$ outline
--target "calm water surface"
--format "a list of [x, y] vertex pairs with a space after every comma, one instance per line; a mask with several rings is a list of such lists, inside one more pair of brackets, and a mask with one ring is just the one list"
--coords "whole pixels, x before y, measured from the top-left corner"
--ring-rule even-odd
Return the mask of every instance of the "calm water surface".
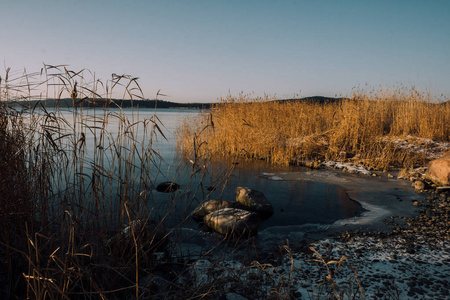
[[[334, 184], [304, 180], [274, 180], [269, 174], [304, 170], [298, 167], [274, 167], [262, 162], [218, 162], [210, 164], [205, 170], [192, 176], [192, 166], [187, 162], [182, 162], [177, 154], [174, 134], [177, 127], [183, 119], [196, 117], [200, 111], [187, 109], [156, 109], [156, 115], [162, 123], [161, 129], [166, 138], [159, 135], [153, 143], [153, 148], [157, 150], [163, 159], [159, 166], [156, 182], [175, 181], [183, 187], [175, 194], [163, 194], [153, 191], [154, 201], [152, 205], [156, 204], [155, 217], [160, 217], [167, 208], [168, 203], [172, 203], [176, 198], [176, 214], [165, 218], [169, 222], [175, 224], [187, 216], [196, 206], [207, 198], [211, 199], [234, 200], [234, 190], [239, 186], [249, 187], [263, 192], [274, 207], [275, 215], [263, 223], [262, 228], [274, 226], [287, 226], [309, 224], [331, 224], [340, 219], [350, 218], [360, 214], [363, 210], [360, 204], [351, 200], [344, 189]], [[151, 118], [155, 113], [155, 109], [139, 109], [139, 111], [124, 110], [132, 123]], [[107, 130], [113, 133], [118, 130], [119, 121], [115, 118], [108, 118]], [[103, 113], [93, 110], [87, 115], [102, 117]], [[187, 217], [185, 224], [189, 228], [197, 225]], [[143, 127], [138, 132], [136, 139], [140, 140], [145, 133]], [[93, 137], [88, 135], [87, 140], [88, 149], [94, 142]], [[73, 115], [69, 110], [63, 114], [70, 121]], [[215, 186], [215, 191], [209, 192], [207, 187]]]

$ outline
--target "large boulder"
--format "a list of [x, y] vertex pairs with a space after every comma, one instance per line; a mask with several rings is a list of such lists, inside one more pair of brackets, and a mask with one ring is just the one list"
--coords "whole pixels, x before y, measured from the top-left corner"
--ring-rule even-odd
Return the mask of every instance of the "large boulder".
[[174, 182], [167, 181], [159, 184], [158, 185], [155, 189], [159, 192], [166, 193], [171, 193], [177, 191], [180, 187], [180, 185]]
[[236, 208], [224, 208], [215, 211], [205, 216], [204, 220], [207, 226], [211, 228], [217, 232], [224, 235], [230, 235], [236, 237], [246, 237], [251, 236], [256, 234], [260, 224], [262, 220], [260, 215], [254, 212], [249, 211]]
[[235, 193], [236, 197], [236, 201], [246, 206], [249, 210], [260, 214], [263, 219], [266, 219], [270, 217], [274, 214], [274, 209], [270, 202], [268, 201], [263, 193], [253, 189], [245, 187], [237, 187]]
[[426, 177], [430, 179], [436, 183], [442, 185], [450, 185], [450, 152], [447, 152], [443, 157], [434, 160], [429, 163], [428, 168], [426, 172]]
[[191, 216], [194, 220], [198, 222], [202, 222], [205, 216], [217, 210], [225, 208], [234, 208], [245, 209], [245, 206], [238, 202], [233, 201], [219, 200], [209, 200], [197, 206], [191, 214]]

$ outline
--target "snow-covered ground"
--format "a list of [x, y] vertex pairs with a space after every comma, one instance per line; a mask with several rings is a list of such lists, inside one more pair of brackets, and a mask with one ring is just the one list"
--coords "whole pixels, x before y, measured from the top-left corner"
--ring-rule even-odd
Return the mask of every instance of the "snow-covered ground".
[[[434, 141], [434, 140], [409, 136], [404, 137], [406, 138], [392, 137], [386, 137], [382, 140], [389, 142], [394, 143], [398, 148], [412, 152], [423, 154], [427, 160], [432, 160], [441, 157], [446, 152], [450, 150], [450, 143]], [[376, 176], [376, 174], [372, 172], [365, 167], [356, 163], [352, 162], [327, 161], [322, 163], [322, 166], [329, 168], [340, 169], [349, 173], [357, 173], [365, 175], [371, 175]], [[425, 165], [424, 167], [417, 170], [411, 170], [411, 173], [424, 173], [426, 169]]]
[[409, 135], [404, 138], [396, 137], [388, 137], [384, 138], [385, 141], [389, 141], [394, 143], [398, 147], [402, 149], [408, 150], [412, 152], [423, 153], [427, 159], [435, 159], [441, 157], [443, 153], [450, 150], [450, 143], [442, 142], [435, 141], [430, 139], [415, 137]]
[[[209, 260], [200, 260], [191, 266], [192, 275], [198, 277], [198, 284], [208, 286], [220, 278], [226, 282], [222, 287], [225, 293], [230, 294], [229, 299], [238, 299], [237, 294], [243, 299], [268, 299], [271, 295], [286, 296], [296, 299], [315, 299], [326, 296], [325, 299], [334, 294], [342, 295], [344, 299], [358, 298], [361, 294], [370, 299], [445, 299], [450, 297], [450, 244], [442, 242], [438, 245], [430, 246], [419, 240], [415, 242], [414, 248], [408, 248], [409, 242], [401, 239], [382, 239], [361, 237], [353, 239], [351, 243], [327, 239], [313, 243], [311, 247], [317, 252], [296, 252], [286, 245], [280, 248], [281, 257], [269, 263], [254, 262], [247, 265], [231, 260], [214, 263]], [[295, 249], [295, 243], [290, 246]]]

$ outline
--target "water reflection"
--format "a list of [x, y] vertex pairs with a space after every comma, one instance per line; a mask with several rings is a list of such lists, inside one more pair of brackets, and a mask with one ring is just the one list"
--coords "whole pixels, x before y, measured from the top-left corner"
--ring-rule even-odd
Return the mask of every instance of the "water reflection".
[[[157, 219], [164, 219], [173, 226], [189, 218], [189, 214], [199, 203], [208, 199], [235, 200], [234, 190], [239, 186], [249, 187], [263, 192], [274, 207], [275, 213], [270, 219], [264, 222], [262, 227], [298, 225], [313, 223], [330, 224], [340, 219], [353, 217], [362, 212], [361, 206], [348, 198], [346, 191], [339, 186], [327, 183], [304, 180], [284, 181], [272, 174], [308, 170], [297, 167], [288, 167], [272, 166], [263, 161], [223, 160], [213, 162], [196, 174], [192, 176], [192, 166], [184, 162], [177, 156], [174, 133], [179, 123], [185, 118], [196, 117], [198, 110], [161, 109], [156, 111], [156, 115], [162, 124], [162, 130], [165, 138], [160, 134], [153, 139], [145, 125], [141, 121], [154, 117], [155, 110], [143, 109], [137, 111], [125, 110], [131, 124], [136, 124], [136, 135], [133, 140], [143, 141], [142, 150], [149, 146], [158, 152], [162, 159], [156, 168], [150, 163], [144, 174], [146, 178], [129, 178], [137, 193], [144, 195], [152, 215]], [[120, 171], [114, 158], [117, 153], [110, 149], [99, 149], [97, 139], [102, 136], [104, 129], [111, 137], [120, 136], [122, 123], [115, 115], [116, 111], [112, 109], [106, 112], [86, 111], [84, 115], [75, 115], [70, 111], [61, 112], [69, 124], [74, 124], [73, 117], [84, 118], [80, 121], [90, 126], [93, 131], [86, 130], [84, 144], [86, 161], [94, 159], [94, 155], [101, 156], [98, 162], [105, 162], [111, 173], [117, 175]], [[156, 184], [163, 181], [175, 181], [183, 186], [176, 194], [162, 194], [152, 190], [142, 191], [152, 184], [144, 182], [147, 178]], [[102, 199], [110, 199], [110, 208], [114, 205], [116, 189], [121, 195], [119, 183], [112, 180], [102, 183], [106, 186], [111, 185], [110, 191], [106, 190]], [[82, 172], [92, 174], [92, 166], [87, 164]], [[194, 222], [186, 221], [186, 226], [195, 226]], [[137, 169], [145, 167], [136, 165]], [[208, 189], [213, 186], [216, 190]]]
[[[223, 191], [217, 192], [216, 191], [211, 194], [211, 199], [234, 200], [234, 191], [237, 186], [246, 186], [263, 192], [274, 207], [275, 213], [270, 219], [264, 222], [262, 228], [274, 226], [285, 226], [309, 224], [331, 224], [340, 219], [350, 218], [360, 214], [363, 210], [360, 204], [349, 199], [346, 190], [340, 186], [323, 182], [318, 182], [306, 180], [294, 180], [290, 181], [280, 180], [275, 176], [270, 176], [276, 173], [280, 173], [294, 171], [308, 170], [309, 169], [298, 167], [277, 167], [271, 166], [264, 162], [251, 162], [239, 161], [232, 172], [227, 185]], [[211, 165], [211, 169], [216, 170], [226, 168], [227, 164], [230, 165], [230, 161], [226, 162], [217, 162]]]

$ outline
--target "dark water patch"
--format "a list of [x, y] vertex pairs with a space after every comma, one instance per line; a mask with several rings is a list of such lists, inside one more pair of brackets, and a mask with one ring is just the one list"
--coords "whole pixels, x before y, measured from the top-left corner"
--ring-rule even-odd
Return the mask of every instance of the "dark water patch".
[[[276, 226], [294, 226], [308, 224], [332, 224], [338, 220], [346, 219], [361, 215], [364, 211], [361, 205], [348, 197], [347, 190], [340, 185], [326, 180], [314, 181], [305, 176], [293, 179], [285, 178], [284, 174], [300, 173], [307, 174], [311, 169], [299, 167], [273, 166], [263, 161], [223, 160], [212, 163], [204, 167], [199, 165], [199, 172], [193, 174], [194, 168], [189, 162], [183, 161], [177, 156], [174, 133], [183, 118], [195, 118], [199, 111], [187, 110], [156, 110], [156, 115], [161, 122], [165, 138], [159, 135], [152, 139], [139, 121], [153, 118], [155, 110], [141, 109], [138, 112], [124, 109], [131, 123], [141, 125], [136, 130], [135, 140], [144, 140], [140, 146], [144, 150], [149, 146], [160, 154], [162, 160], [155, 165], [149, 164], [145, 172], [151, 180], [140, 178], [129, 178], [128, 186], [133, 189], [136, 195], [141, 195], [153, 219], [166, 221], [168, 226], [175, 226], [179, 224], [193, 228], [196, 224], [188, 216], [198, 204], [209, 199], [234, 201], [236, 186], [249, 187], [262, 192], [273, 205], [276, 214], [262, 224], [261, 229]], [[165, 181], [180, 183], [180, 189], [174, 193], [162, 194], [151, 188]], [[108, 116], [106, 130], [113, 136], [117, 135], [120, 122], [111, 116], [116, 111], [110, 110]], [[101, 160], [112, 164], [107, 166], [112, 174], [117, 174], [119, 170], [107, 151], [97, 152], [103, 156]], [[92, 155], [89, 149], [95, 149], [96, 140], [88, 130], [86, 136], [86, 158], [90, 159]], [[122, 183], [110, 181], [103, 183], [107, 186], [112, 185], [112, 193], [107, 191], [102, 195], [113, 198]], [[93, 110], [86, 112], [90, 118], [100, 118], [104, 115]], [[70, 123], [73, 114], [69, 111], [63, 113]], [[92, 173], [90, 165], [86, 164], [85, 173]], [[137, 159], [135, 163], [138, 170], [143, 167]], [[111, 199], [110, 204], [115, 202]]]
[[[279, 173], [296, 171], [298, 172], [307, 171], [310, 169], [298, 167], [275, 167], [270, 165], [265, 162], [248, 162], [241, 161], [235, 166], [228, 181], [227, 185], [223, 191], [217, 189], [211, 193], [211, 199], [226, 200], [235, 200], [235, 189], [239, 186], [248, 187], [261, 191], [272, 204], [275, 211], [274, 215], [263, 223], [261, 227], [262, 229], [273, 226], [287, 226], [309, 224], [331, 224], [341, 219], [351, 218], [360, 215], [364, 210], [359, 203], [349, 198], [346, 190], [338, 185], [324, 182], [315, 182], [307, 180], [283, 180], [275, 175]], [[216, 163], [212, 168], [224, 168], [225, 163], [220, 164]]]

